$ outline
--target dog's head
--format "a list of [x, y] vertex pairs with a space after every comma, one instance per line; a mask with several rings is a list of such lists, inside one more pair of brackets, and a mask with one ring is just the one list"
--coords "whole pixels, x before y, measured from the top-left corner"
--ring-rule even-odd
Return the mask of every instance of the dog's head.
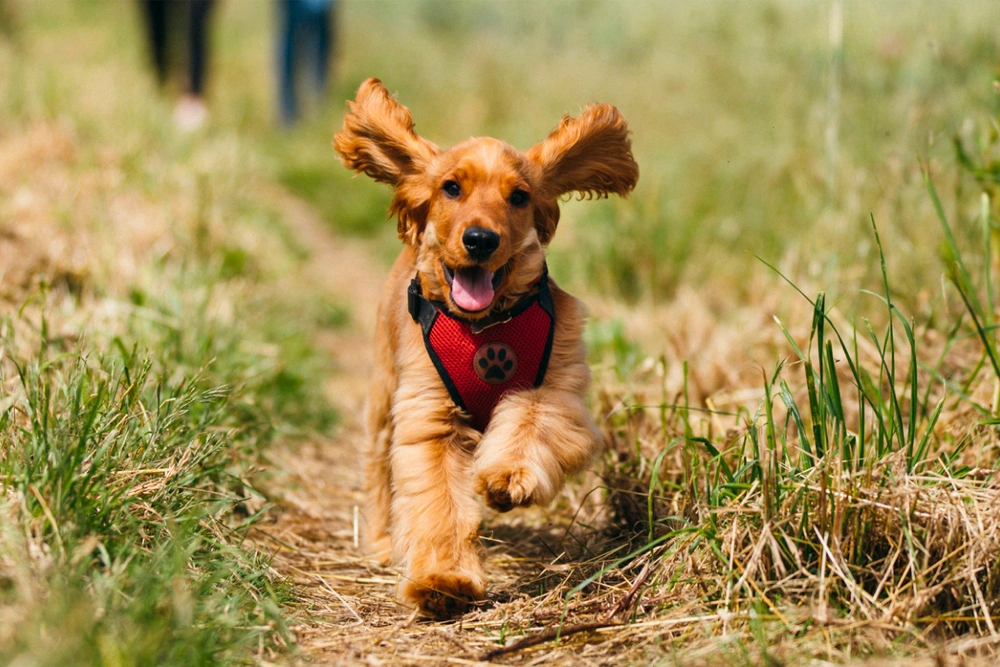
[[558, 198], [574, 191], [588, 197], [605, 197], [612, 193], [624, 196], [635, 187], [638, 176], [625, 120], [611, 104], [590, 104], [578, 118], [566, 117], [545, 140], [523, 153], [494, 138], [472, 138], [444, 150], [416, 134], [409, 110], [395, 101], [377, 78], [363, 82], [345, 117], [343, 127], [333, 139], [344, 165], [395, 188], [390, 213], [397, 215], [399, 236], [418, 250], [418, 272], [427, 295], [444, 302], [454, 314], [473, 319], [510, 306], [532, 287], [544, 268], [544, 248], [554, 235], [559, 218]]

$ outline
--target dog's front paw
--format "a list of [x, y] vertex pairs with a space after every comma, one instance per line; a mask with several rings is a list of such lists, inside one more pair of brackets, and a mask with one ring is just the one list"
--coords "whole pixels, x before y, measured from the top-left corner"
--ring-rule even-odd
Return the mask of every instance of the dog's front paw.
[[400, 593], [403, 600], [415, 605], [422, 612], [439, 620], [445, 620], [464, 613], [469, 604], [485, 598], [485, 584], [481, 579], [459, 574], [440, 573], [416, 577], [403, 583]]
[[497, 511], [506, 512], [518, 506], [529, 506], [537, 501], [538, 479], [532, 472], [525, 468], [480, 471], [477, 482], [477, 491], [484, 496], [488, 505]]

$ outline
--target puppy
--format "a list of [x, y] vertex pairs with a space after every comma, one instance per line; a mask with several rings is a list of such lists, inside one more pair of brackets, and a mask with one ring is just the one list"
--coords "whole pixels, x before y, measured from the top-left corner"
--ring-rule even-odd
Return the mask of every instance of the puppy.
[[486, 595], [478, 534], [482, 511], [476, 493], [498, 512], [551, 501], [569, 474], [584, 469], [601, 449], [602, 439], [589, 414], [585, 399], [590, 380], [582, 337], [585, 315], [583, 305], [548, 278], [544, 253], [560, 219], [559, 198], [574, 192], [586, 197], [625, 196], [635, 187], [638, 176], [625, 121], [614, 106], [593, 103], [577, 118], [566, 117], [547, 138], [524, 153], [493, 138], [471, 138], [445, 150], [416, 134], [409, 109], [397, 103], [374, 77], [362, 83], [333, 142], [345, 166], [394, 188], [390, 214], [397, 217], [399, 237], [406, 243], [387, 280], [377, 318], [375, 365], [366, 412], [367, 431], [365, 475], [367, 546], [371, 553], [402, 569], [399, 597], [435, 618], [449, 618]]

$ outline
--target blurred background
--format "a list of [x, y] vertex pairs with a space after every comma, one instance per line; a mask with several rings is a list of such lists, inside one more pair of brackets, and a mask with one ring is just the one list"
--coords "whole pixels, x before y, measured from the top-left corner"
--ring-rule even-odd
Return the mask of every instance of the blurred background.
[[[994, 2], [763, 2], [745, 6], [722, 2], [523, 2], [517, 1], [333, 2], [328, 86], [319, 100], [304, 96], [298, 124], [280, 122], [278, 68], [282, 21], [279, 3], [256, 1], [215, 2], [209, 18], [205, 96], [207, 122], [177, 149], [239, 137], [264, 173], [313, 205], [336, 231], [374, 239], [393, 254], [393, 225], [384, 218], [389, 192], [363, 178], [353, 181], [330, 148], [330, 139], [360, 80], [377, 75], [413, 113], [419, 132], [443, 146], [477, 134], [495, 135], [523, 149], [544, 137], [563, 113], [576, 114], [588, 101], [614, 102], [629, 120], [641, 173], [640, 185], [630, 200], [569, 205], [554, 247], [556, 274], [622, 299], [666, 299], [686, 280], [740, 292], [748, 271], [759, 271], [755, 253], [774, 263], [792, 260], [815, 277], [873, 267], [869, 214], [874, 214], [889, 248], [905, 252], [899, 287], [937, 271], [937, 245], [927, 237], [936, 223], [921, 180], [921, 161], [950, 184], [956, 170], [955, 137], [976, 143], [1000, 107], [995, 87], [1000, 51], [996, 30], [998, 11]], [[5, 34], [0, 54], [3, 133], [11, 134], [43, 119], [58, 121], [94, 148], [136, 155], [163, 144], [175, 129], [169, 122], [183, 83], [157, 90], [140, 2], [4, 2]]]

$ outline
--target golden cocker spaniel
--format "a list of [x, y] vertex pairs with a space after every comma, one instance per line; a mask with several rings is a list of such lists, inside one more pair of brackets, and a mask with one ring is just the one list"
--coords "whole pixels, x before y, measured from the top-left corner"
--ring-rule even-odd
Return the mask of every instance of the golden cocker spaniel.
[[480, 493], [490, 507], [500, 511], [551, 501], [568, 474], [584, 469], [601, 449], [602, 439], [590, 416], [585, 399], [590, 379], [582, 336], [586, 312], [578, 300], [560, 289], [547, 275], [544, 251], [557, 229], [560, 197], [575, 192], [583, 196], [628, 195], [638, 179], [626, 122], [613, 105], [592, 104], [577, 118], [566, 117], [546, 139], [524, 152], [493, 138], [471, 138], [445, 150], [416, 134], [409, 110], [395, 101], [377, 78], [363, 82], [333, 142], [345, 165], [395, 189], [390, 211], [397, 217], [399, 235], [405, 243], [385, 286], [377, 318], [376, 361], [366, 414], [366, 534], [368, 550], [403, 570], [399, 598], [438, 618], [450, 617], [486, 595], [478, 533], [481, 517]]

